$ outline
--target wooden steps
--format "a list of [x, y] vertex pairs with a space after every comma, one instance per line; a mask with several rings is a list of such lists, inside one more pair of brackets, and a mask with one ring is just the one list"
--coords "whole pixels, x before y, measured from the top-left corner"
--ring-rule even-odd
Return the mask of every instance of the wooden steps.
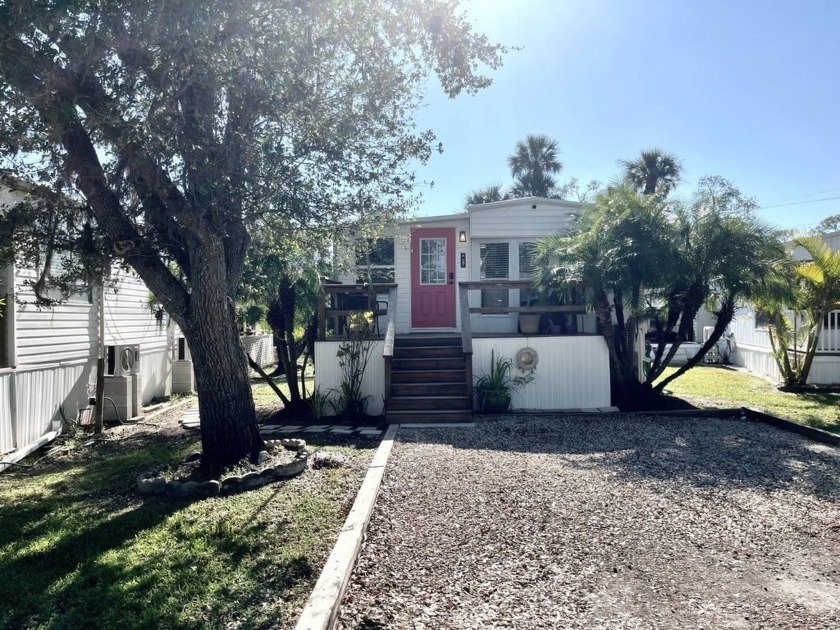
[[467, 382], [467, 375], [460, 337], [453, 336], [443, 337], [410, 336], [395, 339], [394, 356], [391, 365], [391, 395], [387, 403], [386, 421], [390, 423], [443, 423], [472, 421], [472, 402]]

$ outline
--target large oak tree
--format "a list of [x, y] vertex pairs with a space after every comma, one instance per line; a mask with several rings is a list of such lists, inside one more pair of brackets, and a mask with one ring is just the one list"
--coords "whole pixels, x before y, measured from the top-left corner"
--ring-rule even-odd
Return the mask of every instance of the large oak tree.
[[96, 229], [106, 236], [110, 253], [138, 273], [183, 330], [192, 351], [202, 423], [203, 465], [212, 471], [261, 450], [245, 359], [238, 339], [234, 302], [253, 228], [266, 214], [302, 229], [350, 214], [359, 191], [378, 198], [404, 198], [412, 188], [407, 162], [428, 159], [436, 141], [431, 133], [414, 129], [413, 116], [420, 101], [418, 86], [435, 74], [449, 97], [490, 84], [482, 72], [499, 64], [502, 49], [473, 32], [453, 0], [4, 0], [0, 2], [0, 148], [7, 165], [34, 179], [64, 182], [89, 205]]

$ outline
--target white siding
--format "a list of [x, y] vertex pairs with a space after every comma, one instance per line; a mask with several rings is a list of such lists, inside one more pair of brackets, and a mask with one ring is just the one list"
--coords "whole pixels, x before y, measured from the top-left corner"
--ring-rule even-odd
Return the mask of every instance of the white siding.
[[747, 345], [738, 344], [737, 349], [731, 358], [733, 364], [743, 367], [756, 374], [776, 381], [780, 381], [781, 377], [774, 359], [769, 350], [761, 348], [757, 348]]
[[36, 274], [29, 270], [16, 270], [15, 275], [17, 299], [23, 302], [16, 305], [15, 323], [18, 366], [28, 366], [53, 364], [89, 358], [96, 350], [97, 313], [93, 305], [85, 300], [73, 299], [67, 302], [50, 308], [38, 307], [33, 304], [34, 294], [28, 282], [36, 280]]
[[[755, 328], [755, 310], [749, 306], [739, 309], [729, 328], [735, 338], [737, 349], [732, 358], [733, 363], [764, 377], [781, 382], [781, 375], [771, 352], [769, 334], [765, 328]], [[840, 357], [835, 354], [818, 355], [814, 358], [808, 380], [808, 384], [840, 384]], [[837, 331], [825, 331], [822, 340], [827, 343], [829, 339], [833, 342], [837, 335]]]
[[165, 347], [154, 351], [148, 351], [141, 354], [142, 399], [145, 404], [156, 398], [163, 398], [172, 394], [172, 368], [171, 353], [169, 349]]
[[580, 204], [553, 200], [529, 199], [480, 205], [470, 208], [470, 218], [471, 238], [493, 238], [520, 239], [538, 236], [547, 236], [569, 231], [575, 227], [575, 215], [580, 209]]
[[737, 311], [732, 321], [729, 326], [729, 331], [734, 334], [735, 340], [739, 347], [743, 346], [755, 349], [763, 349], [770, 351], [771, 346], [768, 333], [766, 328], [757, 328], [755, 324], [755, 313], [753, 307], [740, 307]]
[[[320, 341], [315, 343], [315, 385], [322, 394], [326, 394], [336, 399], [342, 378], [341, 369], [336, 355], [341, 341]], [[384, 359], [382, 355], [384, 346], [384, 341], [375, 341], [362, 384], [362, 396], [370, 396], [367, 411], [370, 415], [380, 415], [383, 411], [384, 385]], [[333, 414], [333, 409], [329, 408], [328, 413]]]
[[148, 305], [149, 291], [141, 280], [133, 274], [119, 271], [115, 276], [116, 286], [106, 289], [105, 314], [105, 324], [106, 328], [105, 341], [106, 345], [141, 345], [141, 361], [144, 354], [153, 351], [168, 348], [168, 337], [165, 314], [163, 320], [157, 320]]
[[[473, 374], [478, 376], [489, 371], [492, 351], [496, 357], [505, 356], [515, 361], [516, 354], [521, 348], [530, 347], [536, 350], [539, 356], [538, 366], [534, 372], [535, 380], [512, 395], [512, 408], [518, 410], [541, 410], [586, 409], [610, 406], [610, 390], [608, 352], [603, 336], [549, 336], [473, 339]], [[514, 374], [522, 373], [514, 365]]]
[[401, 334], [409, 332], [411, 327], [411, 280], [410, 257], [410, 230], [406, 227], [395, 232], [395, 280], [398, 284], [396, 320], [396, 331]]
[[[91, 303], [84, 295], [74, 296], [67, 301], [49, 308], [35, 306], [30, 283], [37, 278], [32, 270], [15, 270], [14, 330], [16, 345], [16, 368], [0, 371], [0, 448], [4, 452], [25, 447], [51, 429], [51, 423], [61, 419], [60, 407], [67, 417], [75, 420], [79, 409], [87, 406], [88, 397], [92, 395], [99, 339], [98, 305]], [[166, 396], [171, 389], [169, 334], [165, 325], [158, 322], [147, 306], [148, 291], [138, 277], [115, 270], [116, 282], [106, 291], [105, 306], [106, 344], [138, 344], [141, 349], [142, 399], [145, 404], [157, 396]]]

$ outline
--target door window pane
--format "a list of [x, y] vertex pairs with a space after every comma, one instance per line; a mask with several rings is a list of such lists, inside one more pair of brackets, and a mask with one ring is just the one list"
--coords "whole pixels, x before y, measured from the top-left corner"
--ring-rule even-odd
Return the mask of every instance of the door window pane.
[[447, 283], [446, 272], [446, 238], [434, 238], [432, 239], [420, 239], [420, 282], [424, 285], [441, 285]]

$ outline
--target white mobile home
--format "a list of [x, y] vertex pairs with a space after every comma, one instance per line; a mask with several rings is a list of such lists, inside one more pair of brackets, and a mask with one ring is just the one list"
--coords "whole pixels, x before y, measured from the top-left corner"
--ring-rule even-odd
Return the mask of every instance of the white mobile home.
[[[772, 354], [768, 329], [768, 320], [765, 314], [757, 310], [749, 304], [739, 309], [729, 328], [737, 348], [732, 357], [732, 362], [760, 375], [776, 380], [781, 380], [781, 376]], [[818, 342], [817, 349], [808, 378], [808, 383], [817, 385], [840, 384], [840, 309], [824, 314], [823, 327]], [[840, 250], [840, 231], [823, 235], [824, 242], [834, 251]], [[799, 260], [809, 260], [807, 253], [802, 247], [793, 249], [793, 257]]]
[[[62, 418], [77, 420], [83, 415], [95, 393], [96, 367], [101, 342], [106, 350], [104, 418], [126, 420], [140, 415], [142, 406], [173, 391], [193, 390], [192, 368], [188, 348], [162, 310], [150, 308], [148, 289], [135, 274], [113, 268], [111, 277], [102, 287], [80, 287], [75, 294], [50, 307], [37, 305], [32, 285], [38, 276], [35, 269], [9, 266], [0, 270], [0, 295], [4, 300], [0, 322], [0, 461], [14, 461], [54, 438], [60, 429]], [[264, 365], [273, 361], [273, 349], [270, 336], [255, 336], [242, 340], [256, 360]], [[16, 180], [6, 179], [0, 190], [0, 211], [23, 200], [28, 188]]]
[[[606, 343], [596, 332], [594, 318], [579, 304], [539, 305], [532, 284], [534, 245], [539, 237], [568, 232], [574, 225], [579, 203], [543, 198], [527, 198], [470, 206], [464, 213], [405, 221], [369, 249], [376, 254], [366, 269], [359, 263], [337, 278], [337, 282], [324, 284], [320, 338], [316, 345], [316, 384], [323, 392], [338, 388], [342, 376], [335, 356], [341, 341], [334, 336], [341, 330], [341, 318], [361, 306], [353, 295], [362, 296], [362, 307], [377, 311], [380, 337], [365, 379], [366, 394], [371, 396], [369, 413], [386, 412], [389, 421], [462, 419], [473, 411], [472, 376], [488, 371], [492, 353], [517, 361], [519, 374], [531, 373], [535, 380], [513, 396], [513, 409], [552, 410], [608, 407], [610, 403], [609, 371]], [[369, 277], [374, 282], [376, 299], [370, 299], [370, 289], [364, 284]], [[327, 319], [334, 322], [330, 339]], [[431, 391], [444, 392], [438, 397], [430, 396]]]

